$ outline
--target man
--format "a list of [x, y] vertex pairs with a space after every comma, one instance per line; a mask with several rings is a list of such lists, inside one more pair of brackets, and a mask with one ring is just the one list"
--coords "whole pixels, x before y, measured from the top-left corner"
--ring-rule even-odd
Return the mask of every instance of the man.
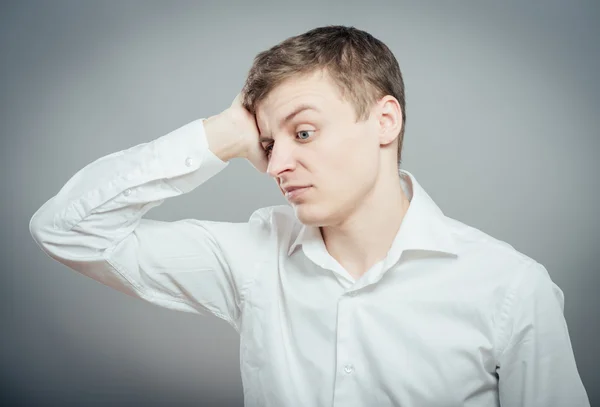
[[[85, 167], [33, 215], [29, 229], [46, 254], [73, 269], [108, 286], [162, 307], [200, 314], [209, 312], [225, 320], [240, 334], [241, 369], [246, 406], [507, 406], [511, 407], [588, 406], [589, 402], [578, 373], [563, 315], [563, 295], [540, 263], [478, 230], [444, 215], [409, 171], [399, 169], [406, 118], [404, 87], [399, 65], [388, 47], [367, 33], [351, 27], [332, 26], [318, 28], [286, 40], [257, 56], [243, 89], [228, 109], [207, 119], [199, 119], [153, 141], [101, 158]], [[224, 169], [236, 156], [248, 159], [257, 169], [272, 176], [291, 204], [258, 209], [244, 224], [190, 219], [162, 223], [142, 216], [171, 197], [187, 194]]]

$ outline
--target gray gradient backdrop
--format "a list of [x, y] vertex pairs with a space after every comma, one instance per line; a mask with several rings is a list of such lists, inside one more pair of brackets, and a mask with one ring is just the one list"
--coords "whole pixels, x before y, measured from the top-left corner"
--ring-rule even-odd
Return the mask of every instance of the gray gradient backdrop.
[[[103, 155], [154, 139], [192, 120], [212, 115], [227, 107], [241, 87], [255, 54], [287, 37], [324, 24], [346, 24], [365, 29], [388, 44], [399, 60], [406, 82], [408, 109], [404, 167], [413, 172], [447, 214], [501, 239], [545, 265], [566, 296], [566, 316], [578, 365], [593, 405], [600, 402], [599, 380], [600, 350], [595, 346], [599, 325], [599, 185], [600, 36], [598, 3], [580, 1], [480, 2], [327, 2], [307, 1], [285, 4], [277, 2], [58, 1], [1, 3], [0, 10], [0, 89], [2, 146], [1, 333], [2, 398], [13, 405], [116, 406], [163, 405], [242, 406], [238, 335], [225, 323], [213, 317], [198, 317], [159, 308], [126, 296], [79, 275], [46, 256], [32, 240], [27, 226], [32, 214], [78, 170]], [[247, 162], [234, 160], [229, 168], [188, 195], [172, 199], [146, 216], [167, 221], [188, 217], [243, 222], [257, 207], [286, 203], [271, 179], [255, 171]]]

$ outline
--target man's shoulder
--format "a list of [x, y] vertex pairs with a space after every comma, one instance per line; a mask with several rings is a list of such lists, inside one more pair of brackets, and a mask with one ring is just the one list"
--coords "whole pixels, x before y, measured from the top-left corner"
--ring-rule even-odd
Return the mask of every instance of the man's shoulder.
[[502, 304], [509, 295], [513, 295], [520, 301], [525, 299], [541, 288], [553, 292], [556, 297], [562, 304], [563, 298], [562, 290], [553, 282], [550, 274], [544, 265], [515, 247], [506, 241], [491, 235], [475, 227], [454, 219], [446, 217], [445, 221], [454, 240], [457, 254], [456, 271], [469, 282], [474, 295], [483, 293], [487, 299], [498, 298], [498, 304]]
[[268, 229], [271, 235], [275, 235], [280, 237], [285, 236], [296, 235], [302, 227], [302, 223], [298, 219], [293, 208], [288, 205], [274, 205], [270, 206], [267, 206], [257, 209], [250, 215], [248, 223], [258, 225], [262, 228]]
[[250, 221], [259, 219], [275, 227], [280, 226], [283, 224], [295, 224], [299, 222], [292, 207], [288, 205], [273, 205], [271, 206], [267, 206], [256, 209], [250, 216]]
[[512, 279], [525, 270], [542, 267], [537, 261], [507, 241], [487, 233], [476, 227], [446, 216], [445, 223], [449, 229], [456, 246], [458, 256], [471, 264], [480, 265], [480, 272], [489, 272], [500, 275], [508, 279]]
[[260, 245], [265, 247], [264, 243], [269, 242], [268, 247], [268, 251], [277, 246], [277, 250], [282, 250], [287, 252], [302, 230], [303, 225], [298, 219], [293, 208], [287, 205], [273, 205], [256, 209], [250, 216], [248, 223], [254, 236], [263, 236]]

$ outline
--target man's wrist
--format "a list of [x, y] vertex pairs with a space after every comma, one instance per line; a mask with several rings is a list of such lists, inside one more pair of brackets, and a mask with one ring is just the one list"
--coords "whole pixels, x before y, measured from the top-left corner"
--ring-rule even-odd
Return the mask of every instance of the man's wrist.
[[203, 120], [203, 124], [209, 149], [220, 159], [225, 162], [229, 161], [233, 158], [240, 157], [241, 153], [239, 143], [236, 143], [235, 137], [232, 136], [230, 127], [226, 118], [222, 114], [215, 115]]

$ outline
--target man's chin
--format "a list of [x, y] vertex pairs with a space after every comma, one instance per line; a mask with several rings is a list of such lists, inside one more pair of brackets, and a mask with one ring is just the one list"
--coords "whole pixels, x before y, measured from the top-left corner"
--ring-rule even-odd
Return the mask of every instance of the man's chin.
[[296, 216], [301, 223], [307, 226], [323, 226], [327, 224], [328, 215], [323, 209], [318, 207], [319, 206], [311, 205], [304, 203], [306, 204], [292, 205], [294, 209]]

